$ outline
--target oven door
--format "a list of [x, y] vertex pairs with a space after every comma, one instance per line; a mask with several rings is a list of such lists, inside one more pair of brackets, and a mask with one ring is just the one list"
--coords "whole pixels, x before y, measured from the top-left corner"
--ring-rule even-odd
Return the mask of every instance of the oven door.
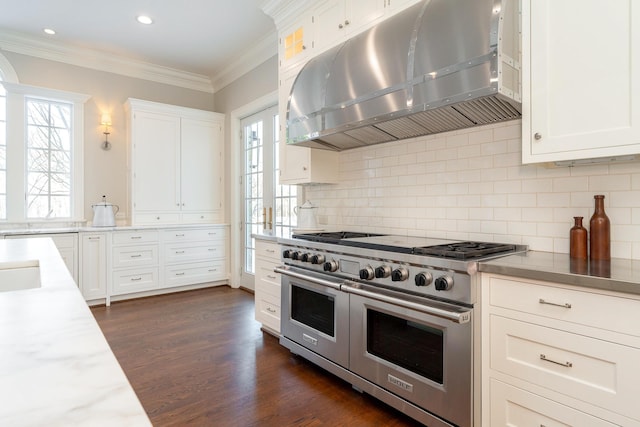
[[441, 303], [423, 298], [402, 295], [370, 286], [349, 282], [341, 288], [350, 294], [350, 369], [371, 382], [454, 424], [461, 426], [470, 426], [472, 414], [472, 309]]
[[348, 367], [349, 357], [349, 330], [347, 326], [349, 319], [349, 295], [340, 291], [340, 286], [344, 280], [327, 275], [294, 267], [277, 267], [275, 271], [281, 273], [281, 291], [282, 295], [281, 318], [281, 332], [282, 336], [344, 367]]

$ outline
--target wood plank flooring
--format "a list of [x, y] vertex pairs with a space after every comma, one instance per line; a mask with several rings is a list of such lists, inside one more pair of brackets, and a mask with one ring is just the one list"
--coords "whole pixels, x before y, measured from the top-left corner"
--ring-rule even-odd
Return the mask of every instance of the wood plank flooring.
[[212, 288], [114, 303], [111, 307], [93, 307], [92, 311], [116, 356], [150, 418], [154, 426], [393, 426], [419, 426], [417, 422], [365, 394], [358, 393], [347, 383], [290, 352], [279, 344], [276, 338], [260, 330], [260, 324], [255, 321], [253, 295], [245, 291], [223, 286]]

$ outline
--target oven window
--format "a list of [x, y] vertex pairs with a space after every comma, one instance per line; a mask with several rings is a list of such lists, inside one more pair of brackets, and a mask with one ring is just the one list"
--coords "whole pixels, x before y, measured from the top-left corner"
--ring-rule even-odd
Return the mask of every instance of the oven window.
[[334, 338], [335, 322], [335, 316], [334, 318], [335, 306], [334, 297], [308, 290], [308, 289], [291, 285], [291, 317], [296, 320], [316, 330], [324, 333]]
[[443, 384], [443, 370], [444, 366], [443, 359], [444, 337], [443, 331], [416, 322], [368, 309], [367, 314], [367, 351], [372, 354], [440, 384]]

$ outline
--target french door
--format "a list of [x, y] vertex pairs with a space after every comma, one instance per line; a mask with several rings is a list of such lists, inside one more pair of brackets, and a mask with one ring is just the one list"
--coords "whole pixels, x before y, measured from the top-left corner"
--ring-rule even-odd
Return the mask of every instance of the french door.
[[242, 225], [243, 241], [243, 264], [241, 285], [252, 290], [255, 267], [255, 241], [252, 234], [286, 235], [296, 225], [293, 210], [297, 203], [297, 187], [278, 184], [279, 168], [278, 158], [279, 128], [278, 106], [273, 106], [241, 120], [243, 152], [243, 173], [242, 177], [243, 199], [243, 221]]

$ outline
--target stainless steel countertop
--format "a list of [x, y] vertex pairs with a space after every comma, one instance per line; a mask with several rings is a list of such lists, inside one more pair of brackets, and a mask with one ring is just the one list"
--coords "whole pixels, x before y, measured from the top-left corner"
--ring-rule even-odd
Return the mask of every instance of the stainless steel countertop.
[[635, 294], [640, 296], [640, 260], [620, 259], [613, 259], [609, 262], [593, 262], [572, 260], [568, 254], [562, 254], [546, 252], [531, 251], [524, 253], [507, 256], [479, 263], [479, 272], [502, 274], [527, 279], [539, 280], [603, 290]]

